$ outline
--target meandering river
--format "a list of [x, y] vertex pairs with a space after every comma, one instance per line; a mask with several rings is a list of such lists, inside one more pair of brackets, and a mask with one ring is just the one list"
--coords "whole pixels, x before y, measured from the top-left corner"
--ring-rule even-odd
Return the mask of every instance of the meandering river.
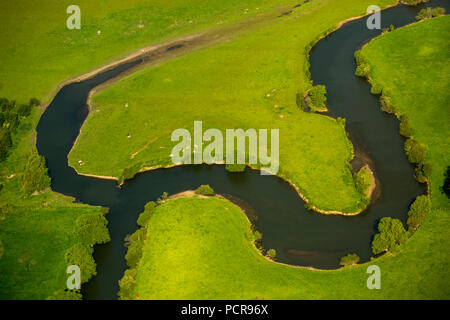
[[[223, 166], [194, 165], [155, 170], [141, 173], [118, 189], [117, 182], [79, 175], [68, 165], [67, 157], [88, 114], [87, 100], [90, 91], [99, 85], [140, 64], [142, 60], [127, 62], [84, 81], [68, 84], [59, 91], [42, 116], [37, 128], [37, 150], [46, 160], [53, 190], [71, 196], [84, 203], [103, 206], [110, 209], [107, 216], [111, 242], [95, 246], [94, 256], [97, 263], [97, 276], [83, 286], [83, 293], [86, 299], [117, 299], [118, 281], [126, 270], [124, 237], [137, 229], [137, 218], [147, 202], [157, 199], [164, 191], [173, 194], [209, 183], [218, 193], [231, 195], [241, 199], [258, 214], [257, 228], [263, 235], [263, 245], [267, 248], [276, 248], [278, 260], [285, 263], [327, 269], [337, 268], [340, 257], [350, 252], [357, 253], [363, 262], [368, 261], [371, 255], [370, 244], [380, 217], [389, 216], [406, 221], [408, 207], [416, 196], [425, 192], [425, 187], [414, 180], [414, 171], [403, 151], [403, 140], [399, 133], [399, 124], [395, 117], [382, 112], [377, 97], [370, 94], [370, 87], [366, 81], [354, 76], [355, 65], [353, 55], [360, 45], [380, 34], [380, 30], [367, 30], [364, 18], [346, 23], [337, 31], [320, 41], [311, 52], [311, 71], [313, 83], [326, 85], [328, 93], [329, 115], [346, 118], [346, 128], [358, 154], [369, 159], [380, 186], [377, 200], [363, 213], [354, 217], [328, 216], [306, 210], [303, 201], [289, 184], [277, 177], [260, 175], [258, 171], [248, 169], [243, 173], [228, 173]], [[414, 22], [416, 14], [424, 6], [408, 7], [401, 5], [382, 11], [382, 28], [392, 25], [399, 27]], [[436, 0], [430, 4], [449, 8], [448, 1]], [[170, 51], [177, 51], [176, 47], [171, 47]]]

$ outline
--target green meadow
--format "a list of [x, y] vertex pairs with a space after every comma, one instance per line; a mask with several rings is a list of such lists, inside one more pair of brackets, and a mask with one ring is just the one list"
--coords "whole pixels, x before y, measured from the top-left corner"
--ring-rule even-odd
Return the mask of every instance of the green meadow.
[[21, 120], [19, 128], [13, 138], [13, 147], [9, 151], [9, 155], [4, 161], [0, 162], [0, 240], [2, 244], [3, 253], [0, 258], [0, 299], [45, 299], [57, 291], [65, 288], [67, 279], [65, 255], [68, 249], [78, 242], [75, 225], [77, 217], [86, 213], [95, 213], [102, 214], [104, 209], [85, 205], [78, 203], [73, 203], [73, 199], [53, 192], [49, 188], [27, 195], [22, 188], [22, 183], [25, 167], [30, 156], [36, 153], [34, 129], [42, 111], [34, 108], [30, 116]]
[[[113, 84], [93, 97], [90, 114], [75, 147], [69, 156], [69, 163], [81, 173], [120, 177], [124, 169], [135, 167], [165, 166], [170, 164], [171, 132], [178, 127], [192, 130], [194, 120], [203, 120], [203, 128], [280, 128], [280, 175], [293, 182], [312, 204], [322, 209], [350, 212], [360, 209], [364, 200], [355, 185], [347, 163], [352, 157], [352, 147], [341, 124], [323, 115], [302, 112], [296, 105], [296, 94], [306, 92], [311, 86], [305, 49], [344, 19], [364, 14], [368, 5], [377, 4], [381, 7], [397, 3], [393, 0], [315, 0], [295, 10], [289, 15], [241, 33], [228, 42], [141, 70]], [[434, 164], [430, 184], [433, 209], [419, 229], [401, 249], [363, 265], [350, 266], [334, 271], [316, 271], [277, 264], [262, 257], [252, 244], [248, 221], [239, 209], [223, 198], [186, 198], [167, 201], [155, 210], [150, 221], [148, 239], [138, 271], [136, 293], [142, 299], [186, 298], [345, 299], [446, 299], [450, 297], [448, 278], [449, 262], [448, 252], [449, 200], [439, 191], [449, 162], [448, 114], [449, 90], [448, 74], [449, 18], [441, 16], [390, 32], [369, 43], [362, 52], [371, 65], [371, 78], [390, 93], [398, 113], [410, 115], [414, 138], [427, 146], [426, 160]], [[180, 0], [78, 1], [82, 16], [82, 30], [66, 29], [66, 9], [70, 1], [37, 1], [25, 0], [0, 3], [0, 61], [0, 96], [22, 103], [34, 96], [47, 104], [56, 92], [57, 84], [124, 57], [140, 48], [173, 38], [235, 23], [264, 12], [281, 13], [303, 1], [215, 0]], [[35, 150], [35, 128], [45, 107], [41, 106], [20, 124], [8, 157], [0, 166], [0, 299], [44, 299], [66, 286], [66, 251], [79, 241], [74, 228], [77, 217], [87, 213], [103, 213], [104, 209], [81, 204], [48, 189], [28, 196], [22, 192], [21, 181], [27, 160]], [[372, 262], [382, 269], [382, 290], [368, 290], [366, 268]]]
[[[196, 197], [167, 200], [153, 211], [147, 226], [145, 243], [142, 256], [138, 264], [134, 289], [131, 299], [392, 299], [440, 299], [449, 297], [447, 276], [448, 266], [433, 260], [439, 257], [438, 251], [431, 253], [439, 243], [448, 240], [444, 221], [449, 222], [443, 210], [435, 213], [444, 217], [439, 221], [435, 221], [435, 217], [429, 217], [416, 236], [409, 240], [400, 251], [394, 255], [384, 256], [366, 264], [345, 267], [335, 271], [312, 270], [284, 265], [270, 261], [263, 257], [251, 242], [253, 238], [247, 218], [240, 209], [225, 199], [213, 197], [208, 199]], [[381, 290], [369, 290], [365, 284], [369, 276], [366, 272], [367, 267], [374, 264], [381, 268]]]
[[[0, 40], [2, 44], [0, 72], [0, 95], [23, 102], [31, 97], [37, 97], [44, 102], [49, 102], [58, 83], [68, 80], [123, 57], [141, 48], [167, 39], [201, 30], [234, 22], [273, 8], [279, 11], [298, 3], [292, 0], [279, 1], [273, 0], [229, 0], [225, 1], [215, 0], [202, 1], [198, 0], [151, 0], [133, 0], [125, 1], [117, 0], [99, 1], [81, 0], [74, 3], [68, 0], [56, 1], [2, 1], [0, 5]], [[66, 26], [66, 21], [69, 16], [66, 12], [67, 6], [77, 4], [81, 10], [81, 30], [69, 30]]]
[[[164, 1], [90, 1], [82, 0], [77, 2], [81, 9], [81, 30], [70, 30], [66, 28], [66, 8], [73, 3], [69, 1], [26, 1], [0, 2], [0, 38], [2, 42], [0, 53], [0, 97], [16, 100], [18, 104], [27, 102], [32, 97], [38, 98], [43, 104], [48, 103], [56, 92], [59, 83], [121, 58], [138, 49], [173, 37], [207, 28], [228, 24], [271, 9], [276, 12], [285, 9], [274, 0], [261, 2], [256, 0], [238, 1]], [[74, 228], [77, 217], [86, 213], [104, 213], [103, 209], [76, 203], [71, 199], [53, 192], [49, 188], [31, 195], [23, 193], [21, 186], [24, 169], [31, 154], [35, 153], [35, 128], [45, 107], [33, 108], [30, 116], [22, 120], [17, 132], [13, 136], [13, 145], [9, 152], [8, 158], [0, 163], [0, 299], [45, 299], [58, 290], [65, 288], [67, 277], [65, 255], [68, 249], [78, 242]], [[285, 1], [286, 7], [293, 4]]]
[[[288, 15], [237, 36], [231, 41], [166, 62], [150, 68], [143, 69], [115, 83], [94, 95], [91, 102], [91, 112], [74, 147], [69, 156], [69, 163], [80, 173], [119, 177], [125, 169], [167, 166], [172, 164], [170, 155], [175, 143], [170, 140], [172, 132], [178, 128], [186, 128], [192, 133], [194, 120], [202, 120], [204, 128], [216, 128], [224, 132], [229, 128], [280, 129], [280, 175], [295, 184], [312, 205], [326, 211], [356, 212], [365, 207], [365, 197], [356, 190], [349, 164], [353, 156], [353, 148], [347, 137], [344, 127], [336, 120], [319, 114], [302, 112], [296, 104], [296, 93], [304, 93], [312, 86], [308, 76], [308, 59], [305, 50], [323, 34], [336, 27], [339, 22], [350, 17], [364, 14], [366, 9], [374, 1], [340, 1], [338, 6], [330, 4], [334, 1], [320, 0], [305, 4]], [[382, 7], [396, 1], [376, 1]]]
[[450, 69], [448, 62], [450, 58], [450, 53], [448, 49], [450, 45], [450, 16], [444, 16], [425, 20], [388, 33], [371, 41], [361, 52], [371, 66], [370, 78], [391, 95], [393, 105], [399, 115], [405, 114], [409, 116], [412, 129], [412, 136], [427, 147], [425, 161], [432, 163], [432, 172], [430, 180], [433, 207], [450, 209], [449, 199], [439, 190], [443, 183], [445, 171], [450, 164], [450, 152], [448, 148], [450, 144], [450, 138], [448, 134], [450, 130], [450, 110], [448, 106], [450, 99], [450, 83], [448, 76]]
[[[184, 198], [167, 201], [155, 209], [147, 227], [147, 238], [137, 270], [135, 290], [132, 297], [139, 299], [353, 299], [450, 299], [448, 275], [450, 263], [448, 252], [450, 241], [448, 230], [450, 223], [449, 200], [440, 190], [444, 180], [444, 171], [449, 163], [448, 140], [448, 120], [449, 82], [447, 76], [450, 17], [446, 16], [423, 21], [385, 34], [372, 41], [361, 51], [371, 67], [371, 78], [375, 84], [389, 91], [398, 114], [408, 114], [412, 123], [414, 138], [427, 146], [426, 159], [432, 163], [433, 171], [429, 181], [433, 207], [418, 230], [398, 250], [364, 264], [345, 267], [335, 271], [319, 271], [280, 265], [265, 259], [252, 244], [249, 223], [243, 212], [226, 200], [215, 198], [206, 199], [194, 198]], [[373, 263], [381, 268], [381, 290], [369, 290], [366, 286], [367, 277], [366, 268]]]

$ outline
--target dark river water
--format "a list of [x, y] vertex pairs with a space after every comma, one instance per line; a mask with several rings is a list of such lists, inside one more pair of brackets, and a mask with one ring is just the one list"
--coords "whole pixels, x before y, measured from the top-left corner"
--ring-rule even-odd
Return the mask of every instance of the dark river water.
[[[66, 85], [57, 94], [42, 116], [37, 128], [37, 147], [40, 154], [45, 157], [51, 179], [51, 186], [54, 191], [75, 197], [80, 202], [108, 207], [108, 226], [111, 237], [111, 243], [95, 246], [94, 256], [97, 263], [97, 275], [81, 288], [86, 299], [117, 299], [118, 281], [126, 270], [124, 237], [137, 229], [137, 217], [148, 201], [156, 200], [164, 191], [173, 194], [205, 184], [210, 184], [216, 192], [233, 196], [242, 200], [257, 213], [256, 227], [263, 235], [263, 247], [276, 249], [279, 262], [325, 269], [338, 268], [340, 257], [350, 252], [358, 253], [363, 263], [371, 257], [370, 243], [376, 231], [376, 225], [381, 217], [390, 216], [406, 221], [408, 207], [416, 196], [425, 192], [425, 188], [413, 179], [414, 172], [403, 151], [403, 140], [399, 134], [399, 124], [395, 117], [382, 112], [377, 97], [370, 94], [370, 88], [366, 81], [354, 76], [355, 65], [353, 54], [361, 44], [378, 35], [380, 31], [366, 29], [366, 18], [350, 22], [317, 44], [311, 52], [311, 73], [314, 84], [326, 84], [330, 115], [344, 117], [349, 136], [358, 152], [369, 157], [381, 187], [379, 197], [365, 212], [355, 217], [327, 216], [306, 210], [303, 202], [289, 184], [274, 176], [261, 176], [258, 171], [248, 169], [243, 173], [228, 173], [223, 166], [193, 165], [145, 172], [128, 181], [119, 189], [115, 181], [98, 179], [79, 175], [68, 165], [67, 156], [88, 113], [86, 102], [90, 91], [98, 85], [139, 64], [140, 60], [123, 64], [84, 81]], [[414, 7], [397, 6], [382, 12], [382, 24], [384, 28], [392, 24], [397, 27], [416, 21], [414, 17], [422, 6]], [[433, 5], [448, 7], [448, 1], [431, 1]]]

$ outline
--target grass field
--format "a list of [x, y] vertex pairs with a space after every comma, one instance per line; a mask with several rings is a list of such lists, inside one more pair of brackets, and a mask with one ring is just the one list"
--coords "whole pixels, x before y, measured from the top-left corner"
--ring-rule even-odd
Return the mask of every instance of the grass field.
[[[428, 146], [427, 159], [433, 163], [433, 172], [430, 180], [433, 208], [417, 232], [394, 254], [389, 254], [362, 265], [346, 267], [336, 271], [315, 271], [278, 265], [263, 258], [248, 240], [249, 224], [243, 213], [226, 200], [190, 198], [168, 201], [154, 211], [148, 227], [147, 240], [137, 274], [135, 296], [139, 294], [139, 299], [251, 299], [255, 298], [276, 299], [450, 299], [448, 273], [450, 262], [448, 251], [450, 244], [448, 229], [450, 224], [449, 201], [439, 190], [444, 178], [444, 169], [449, 162], [448, 143], [448, 123], [449, 82], [447, 78], [448, 38], [450, 17], [446, 16], [411, 25], [386, 34], [370, 42], [363, 50], [363, 54], [370, 63], [372, 72], [371, 77], [378, 85], [388, 89], [392, 96], [395, 108], [401, 113], [409, 115], [413, 125], [414, 137]], [[373, 264], [381, 268], [381, 290], [370, 290], [366, 288], [366, 267]]]
[[7, 159], [0, 163], [0, 183], [2, 187], [0, 193], [0, 239], [3, 245], [4, 252], [0, 259], [0, 299], [45, 299], [57, 290], [65, 288], [67, 275], [65, 256], [67, 249], [77, 243], [75, 223], [77, 216], [86, 213], [102, 213], [102, 208], [92, 207], [78, 203], [62, 195], [55, 193], [48, 189], [33, 195], [26, 195], [21, 188], [21, 182], [25, 166], [30, 155], [35, 151], [35, 135], [34, 131], [42, 111], [35, 108], [30, 116], [22, 120], [17, 133], [14, 137], [14, 144]]
[[[442, 217], [438, 224], [434, 216], [429, 218], [419, 232], [402, 249], [395, 257], [385, 256], [367, 264], [347, 267], [334, 271], [316, 271], [282, 265], [266, 260], [257, 250], [249, 240], [250, 236], [249, 222], [242, 211], [227, 200], [218, 198], [205, 199], [194, 197], [166, 201], [153, 212], [148, 225], [147, 238], [137, 270], [135, 291], [133, 297], [140, 299], [336, 299], [435, 299], [449, 298], [448, 266], [435, 261], [437, 254], [432, 253], [440, 243], [448, 240], [444, 221], [449, 222], [448, 215]], [[377, 264], [381, 270], [381, 290], [370, 290], [365, 286], [369, 274], [366, 273], [367, 265]], [[443, 211], [435, 213], [443, 215]]]
[[[94, 98], [94, 109], [101, 112], [91, 114], [79, 143], [69, 159], [80, 172], [117, 175], [125, 168], [138, 162], [167, 164], [168, 139], [173, 128], [190, 127], [200, 114], [206, 127], [224, 128], [262, 126], [281, 128], [280, 136], [291, 144], [292, 148], [282, 150], [282, 174], [290, 178], [315, 205], [327, 209], [354, 209], [359, 200], [346, 164], [351, 155], [351, 149], [343, 129], [333, 120], [320, 115], [300, 113], [295, 106], [295, 94], [311, 86], [303, 71], [306, 65], [304, 49], [309, 42], [341, 20], [364, 13], [369, 4], [388, 5], [396, 1], [340, 1], [316, 0], [270, 26], [250, 32], [229, 43], [181, 58], [126, 78]], [[366, 290], [366, 266], [351, 266], [338, 271], [313, 271], [277, 265], [262, 258], [245, 237], [248, 232], [248, 222], [238, 209], [223, 199], [181, 199], [167, 202], [155, 212], [153, 231], [149, 233], [149, 241], [167, 235], [157, 247], [149, 242], [139, 279], [140, 298], [355, 298], [450, 298], [448, 278], [449, 262], [449, 201], [438, 191], [443, 179], [443, 170], [448, 163], [448, 126], [448, 62], [448, 16], [419, 23], [387, 34], [368, 45], [364, 51], [372, 67], [372, 78], [390, 91], [397, 110], [410, 115], [416, 139], [428, 146], [427, 159], [433, 163], [431, 182], [433, 209], [421, 227], [395, 257], [386, 256], [375, 261], [382, 269], [382, 290]], [[97, 2], [81, 0], [82, 26], [81, 31], [70, 31], [65, 26], [67, 1], [47, 2], [24, 1], [0, 3], [0, 38], [2, 42], [0, 74], [0, 95], [23, 102], [34, 96], [48, 103], [58, 83], [119, 58], [139, 48], [156, 42], [217, 25], [233, 22], [277, 5], [277, 1], [206, 1], [153, 1], [151, 6], [142, 0]], [[43, 108], [34, 111], [14, 139], [14, 146], [8, 159], [0, 164], [0, 181], [3, 185], [0, 195], [0, 237], [4, 251], [0, 261], [0, 299], [44, 299], [65, 284], [65, 250], [76, 242], [72, 227], [77, 216], [87, 212], [100, 212], [100, 208], [86, 206], [48, 190], [38, 195], [26, 196], [20, 191], [20, 179], [27, 157], [35, 148], [35, 128]], [[154, 141], [131, 161], [130, 154], [142, 148], [155, 137]], [[167, 275], [162, 268], [170, 266], [181, 271]], [[180, 280], [184, 284], [176, 291], [168, 291]], [[210, 255], [188, 254], [186, 248]], [[85, 161], [84, 168], [77, 167], [78, 157]], [[196, 270], [209, 276], [198, 280]], [[176, 249], [184, 261], [170, 253]], [[126, 101], [130, 105], [126, 112], [123, 107]], [[284, 1], [292, 5], [302, 1]], [[192, 228], [194, 221], [200, 227]]]
[[0, 260], [0, 299], [45, 299], [59, 289], [65, 289], [67, 276], [66, 271], [67, 264], [64, 258], [67, 250], [78, 242], [74, 225], [77, 217], [81, 214], [92, 212], [98, 212], [99, 209], [80, 205], [69, 205], [66, 199], [62, 205], [53, 203], [49, 205], [46, 201], [38, 205], [32, 206], [28, 203], [24, 206], [11, 207], [11, 212], [2, 215], [0, 225], [0, 232], [5, 252]]
[[[145, 167], [164, 166], [172, 164], [170, 153], [175, 143], [170, 141], [171, 132], [179, 127], [192, 131], [194, 120], [203, 120], [203, 128], [217, 128], [224, 132], [228, 128], [274, 128], [280, 130], [280, 175], [292, 181], [312, 204], [320, 209], [330, 211], [355, 212], [364, 207], [361, 194], [357, 192], [348, 164], [353, 156], [353, 151], [342, 125], [331, 118], [321, 115], [303, 112], [296, 106], [296, 94], [304, 92], [312, 86], [305, 71], [309, 64], [304, 49], [320, 35], [347, 18], [363, 14], [372, 1], [341, 0], [338, 6], [327, 0], [320, 0], [305, 4], [288, 16], [281, 18], [255, 30], [251, 30], [229, 42], [187, 55], [151, 68], [144, 69], [119, 81], [108, 88], [96, 94], [92, 100], [92, 110], [69, 157], [69, 163], [81, 173], [120, 177], [125, 168], [137, 166]], [[381, 7], [396, 1], [376, 1]]]
[[225, 1], [215, 0], [202, 1], [198, 0], [185, 1], [181, 0], [137, 0], [123, 1], [119, 0], [99, 1], [80, 0], [76, 2], [81, 10], [81, 30], [69, 30], [66, 26], [66, 21], [69, 16], [66, 12], [67, 7], [75, 3], [68, 0], [56, 1], [26, 1], [2, 1], [0, 5], [0, 40], [2, 44], [0, 55], [0, 95], [23, 102], [34, 96], [47, 103], [55, 92], [51, 91], [59, 83], [103, 65], [140, 48], [176, 36], [236, 21], [274, 7], [282, 8], [292, 6], [298, 2], [291, 0], [280, 1], [274, 0], [229, 0]]
[[426, 161], [432, 163], [431, 191], [434, 208], [450, 208], [450, 203], [447, 197], [439, 190], [443, 183], [445, 170], [450, 164], [450, 152], [448, 147], [450, 143], [450, 122], [450, 110], [448, 106], [450, 102], [450, 81], [448, 77], [450, 70], [448, 63], [450, 56], [449, 48], [450, 44], [450, 15], [427, 20], [402, 28], [395, 32], [386, 34], [370, 42], [362, 51], [363, 56], [368, 60], [371, 66], [371, 78], [380, 86], [391, 94], [393, 104], [399, 114], [407, 114], [410, 118], [414, 138], [427, 146]]
[[[82, 0], [75, 3], [81, 7], [81, 30], [70, 30], [66, 28], [66, 8], [74, 2], [68, 1], [40, 1], [0, 2], [0, 37], [2, 44], [0, 55], [0, 97], [17, 100], [18, 104], [26, 102], [34, 96], [44, 103], [48, 103], [54, 94], [57, 84], [124, 56], [140, 48], [169, 38], [203, 29], [233, 22], [275, 7], [275, 11], [284, 9], [274, 0], [219, 1], [215, 0], [203, 1], [193, 0], [188, 2], [179, 0], [147, 2], [142, 0], [122, 1], [116, 0], [104, 2]], [[72, 228], [78, 215], [90, 212], [101, 213], [101, 209], [73, 203], [72, 200], [48, 190], [37, 195], [27, 196], [21, 191], [20, 185], [23, 171], [30, 153], [35, 152], [35, 128], [44, 109], [40, 107], [21, 123], [18, 134], [13, 137], [13, 146], [7, 159], [0, 163], [0, 239], [3, 252], [0, 261], [0, 299], [44, 299], [65, 286], [65, 251], [76, 242]], [[293, 5], [294, 1], [285, 0], [286, 7]]]

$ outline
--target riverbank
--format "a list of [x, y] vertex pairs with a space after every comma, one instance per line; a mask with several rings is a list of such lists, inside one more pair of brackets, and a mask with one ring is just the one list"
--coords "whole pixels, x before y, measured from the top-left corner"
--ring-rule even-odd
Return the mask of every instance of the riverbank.
[[[119, 177], [125, 169], [142, 164], [140, 169], [170, 166], [169, 151], [173, 145], [170, 141], [170, 128], [184, 127], [189, 129], [195, 119], [203, 119], [208, 126], [221, 129], [237, 127], [278, 127], [285, 135], [280, 138], [281, 176], [286, 176], [302, 190], [302, 195], [315, 207], [324, 212], [349, 213], [361, 212], [366, 206], [361, 204], [361, 196], [357, 193], [346, 165], [352, 158], [352, 146], [348, 142], [344, 129], [333, 119], [324, 119], [319, 116], [300, 113], [291, 100], [299, 86], [308, 86], [309, 80], [296, 73], [307, 61], [306, 57], [298, 59], [298, 40], [280, 39], [276, 34], [287, 28], [293, 28], [300, 23], [310, 25], [308, 20], [320, 11], [325, 16], [333, 16], [329, 24], [334, 25], [350, 14], [347, 10], [341, 9], [337, 12], [313, 3], [309, 3], [269, 26], [250, 31], [230, 42], [187, 55], [149, 69], [142, 70], [118, 81], [95, 95], [91, 100], [91, 107], [95, 104], [95, 112], [89, 116], [76, 143], [69, 156], [69, 163], [80, 173]], [[263, 53], [256, 56], [248, 50], [253, 62], [242, 69], [243, 61], [250, 58], [242, 56], [242, 47], [250, 44], [257, 49], [263, 43], [271, 43], [264, 51], [269, 55], [284, 62], [273, 66], [276, 70], [269, 71], [277, 75], [270, 83], [260, 84], [265, 79], [250, 75], [251, 70], [270, 70], [264, 65], [268, 58]], [[108, 155], [108, 161], [90, 159], [94, 146], [97, 151]], [[207, 61], [213, 56], [228, 63], [204, 64], [200, 66], [198, 61]], [[197, 72], [202, 72], [205, 81], [193, 78]], [[221, 92], [209, 92], [212, 86], [224, 88]], [[227, 106], [227, 113], [225, 118], [219, 106], [223, 104]], [[307, 35], [300, 43], [307, 42], [311, 37], [311, 32], [304, 31]], [[165, 123], [164, 128], [154, 127], [153, 121]], [[256, 107], [260, 115], [258, 120], [251, 116]], [[162, 101], [163, 92], [171, 92], [170, 97]], [[219, 75], [225, 73], [234, 75], [225, 79]], [[126, 123], [117, 128], [116, 119]], [[298, 80], [285, 84], [285, 78]], [[356, 12], [361, 12], [360, 7], [355, 8], [348, 4]], [[283, 57], [277, 47], [284, 47]], [[298, 124], [293, 131], [291, 125], [294, 121]], [[249, 105], [248, 111], [242, 108], [242, 104]], [[84, 162], [82, 168], [77, 164], [80, 159]], [[113, 147], [113, 141], [119, 144], [120, 148]], [[149, 144], [147, 137], [152, 137], [153, 142]], [[177, 70], [186, 70], [181, 75]], [[299, 136], [308, 138], [299, 141]], [[138, 155], [129, 159], [138, 150]], [[160, 109], [167, 110], [162, 115]], [[318, 165], [310, 167], [310, 162]], [[153, 87], [147, 88], [151, 81]], [[249, 78], [254, 80], [247, 84]]]
[[[137, 179], [136, 180], [135, 182], [138, 183], [140, 181], [142, 181], [142, 178], [141, 180]], [[373, 224], [371, 224], [371, 229], [373, 228]], [[349, 55], [349, 58], [351, 58], [351, 55]], [[148, 192], [148, 189], [146, 189], [146, 192]], [[328, 218], [326, 219], [331, 219], [332, 217]], [[286, 232], [287, 231], [288, 231], [286, 228], [285, 234]], [[316, 239], [319, 240], [321, 239]], [[350, 74], [352, 74], [351, 72]], [[174, 170], [173, 172], [175, 172]]]

